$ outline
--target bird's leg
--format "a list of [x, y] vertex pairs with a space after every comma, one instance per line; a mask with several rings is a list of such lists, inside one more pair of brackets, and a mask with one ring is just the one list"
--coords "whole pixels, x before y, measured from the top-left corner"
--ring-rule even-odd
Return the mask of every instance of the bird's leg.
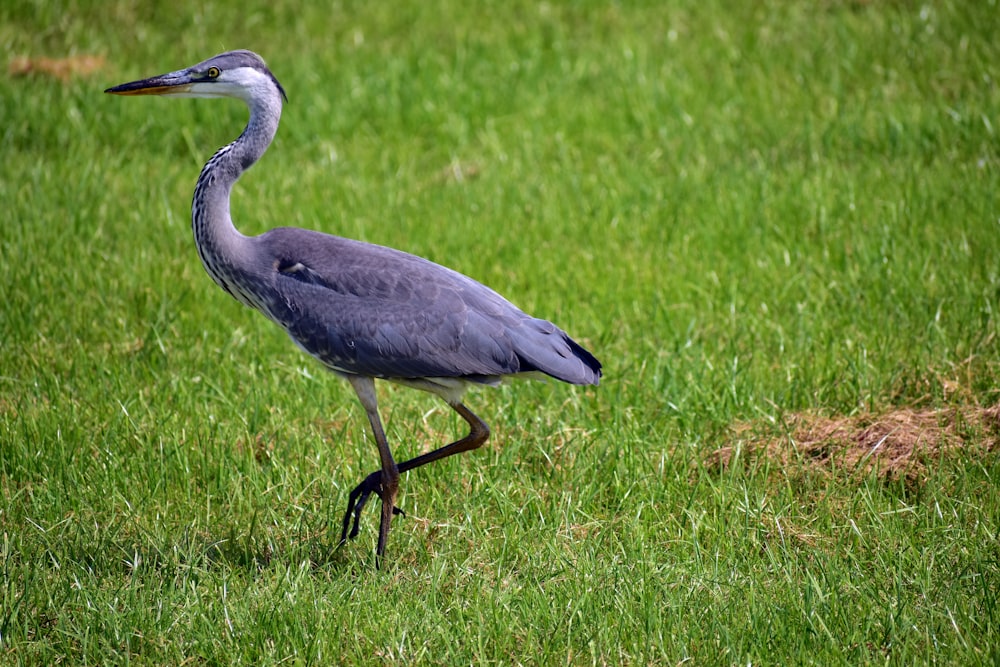
[[[397, 465], [398, 472], [402, 473], [449, 456], [478, 448], [486, 442], [490, 434], [488, 425], [461, 403], [449, 404], [457, 412], [466, 420], [470, 427], [470, 433], [461, 439], [428, 453], [412, 458]], [[376, 471], [370, 475], [352, 491], [349, 497], [348, 508], [344, 516], [341, 542], [355, 538], [359, 531], [360, 513], [373, 491], [383, 499], [383, 515], [386, 511], [385, 499], [381, 492], [381, 471]], [[392, 514], [403, 514], [400, 509], [393, 507]], [[349, 526], [353, 515], [353, 527]]]
[[376, 551], [376, 561], [379, 565], [383, 557], [393, 514], [398, 512], [394, 506], [398, 490], [400, 471], [392, 456], [377, 409], [377, 398], [373, 378], [361, 376], [349, 376], [348, 378], [366, 412], [378, 447], [381, 465], [381, 470], [371, 475], [350, 493], [348, 511], [344, 521], [344, 533], [353, 508], [355, 515], [355, 529], [351, 537], [357, 534], [357, 517], [373, 491], [379, 496], [382, 502], [382, 508], [378, 541]]
[[470, 433], [461, 439], [440, 448], [408, 460], [398, 464], [398, 470], [402, 473], [441, 459], [478, 448], [488, 440], [490, 433], [489, 426], [479, 417], [461, 403], [450, 404], [450, 406], [470, 425]]

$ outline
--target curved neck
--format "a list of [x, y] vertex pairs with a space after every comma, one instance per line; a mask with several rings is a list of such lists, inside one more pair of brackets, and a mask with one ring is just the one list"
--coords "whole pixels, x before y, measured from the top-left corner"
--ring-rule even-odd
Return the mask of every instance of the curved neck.
[[264, 154], [276, 133], [281, 113], [281, 98], [277, 91], [270, 91], [274, 93], [247, 100], [251, 118], [242, 134], [234, 141], [218, 150], [203, 167], [195, 188], [192, 204], [192, 228], [199, 255], [206, 270], [221, 287], [241, 301], [238, 279], [241, 273], [238, 269], [247, 267], [251, 257], [247, 239], [235, 228], [230, 213], [230, 195], [232, 187], [242, 174]]

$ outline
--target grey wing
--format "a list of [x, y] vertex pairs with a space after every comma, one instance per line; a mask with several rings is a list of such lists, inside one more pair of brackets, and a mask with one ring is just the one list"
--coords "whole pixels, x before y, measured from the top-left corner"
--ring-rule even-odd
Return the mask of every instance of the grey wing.
[[269, 315], [284, 327], [298, 344], [333, 369], [385, 378], [455, 377], [486, 378], [538, 370], [573, 383], [594, 383], [600, 375], [600, 364], [553, 324], [528, 316], [492, 290], [467, 277], [423, 259], [391, 249], [303, 230], [279, 228], [256, 238], [262, 250], [267, 251], [276, 270], [271, 274], [274, 298]]

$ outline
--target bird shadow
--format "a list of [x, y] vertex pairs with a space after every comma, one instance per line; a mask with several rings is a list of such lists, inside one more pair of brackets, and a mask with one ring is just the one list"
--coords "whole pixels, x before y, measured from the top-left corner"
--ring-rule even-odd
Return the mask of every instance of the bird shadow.
[[315, 535], [307, 535], [278, 544], [272, 539], [247, 533], [229, 536], [218, 540], [204, 540], [200, 548], [204, 566], [210, 569], [233, 569], [242, 570], [252, 575], [262, 573], [277, 567], [288, 567], [299, 568], [306, 566], [315, 573], [323, 573], [330, 576], [349, 575], [377, 569], [374, 550], [366, 554], [362, 546], [351, 541], [343, 542], [331, 532]]
[[301, 535], [271, 534], [261, 529], [240, 531], [236, 529], [216, 533], [192, 526], [178, 530], [136, 530], [118, 530], [107, 525], [103, 534], [63, 532], [61, 539], [30, 540], [14, 560], [32, 561], [43, 567], [82, 572], [99, 579], [123, 577], [128, 578], [187, 578], [192, 572], [219, 573], [241, 571], [249, 578], [262, 577], [275, 570], [308, 568], [312, 573], [331, 578], [355, 577], [378, 570], [372, 543], [340, 543], [339, 531], [317, 531]]

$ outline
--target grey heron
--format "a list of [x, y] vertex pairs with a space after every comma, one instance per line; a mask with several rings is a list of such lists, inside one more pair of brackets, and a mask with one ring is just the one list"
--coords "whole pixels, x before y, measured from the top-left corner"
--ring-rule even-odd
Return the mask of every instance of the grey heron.
[[[489, 436], [489, 426], [461, 402], [465, 392], [471, 385], [496, 385], [509, 376], [547, 376], [576, 385], [597, 385], [602, 374], [600, 361], [552, 323], [529, 316], [491, 289], [455, 271], [398, 250], [298, 228], [274, 228], [258, 236], [245, 236], [236, 229], [230, 215], [230, 194], [235, 181], [265, 153], [277, 131], [286, 93], [260, 56], [247, 50], [225, 52], [188, 68], [108, 88], [105, 92], [120, 95], [162, 95], [193, 98], [238, 98], [249, 107], [249, 121], [238, 139], [219, 149], [203, 167], [193, 193], [192, 226], [198, 254], [208, 274], [224, 291], [282, 327], [297, 345], [320, 361], [326, 368], [350, 382], [367, 415], [378, 449], [381, 466], [350, 491], [340, 542], [357, 537], [362, 510], [373, 493], [382, 503], [375, 562], [381, 563], [393, 515], [403, 513], [395, 505], [401, 473], [483, 445]], [[396, 464], [378, 413], [374, 379], [389, 381], [437, 394], [470, 425], [468, 435], [442, 447]]]

